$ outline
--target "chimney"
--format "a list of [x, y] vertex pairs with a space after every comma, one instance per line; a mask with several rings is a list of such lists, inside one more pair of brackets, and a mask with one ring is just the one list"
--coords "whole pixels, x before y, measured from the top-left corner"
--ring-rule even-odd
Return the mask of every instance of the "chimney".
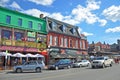
[[44, 14], [40, 14], [40, 18], [43, 18], [44, 16]]

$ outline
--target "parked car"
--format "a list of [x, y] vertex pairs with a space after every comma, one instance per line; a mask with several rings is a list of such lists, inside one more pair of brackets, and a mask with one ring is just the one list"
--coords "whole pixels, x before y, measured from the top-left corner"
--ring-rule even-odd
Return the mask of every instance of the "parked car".
[[80, 60], [82, 61], [78, 61], [74, 63], [73, 62], [73, 67], [86, 67], [90, 65], [91, 63], [90, 64], [89, 60]]
[[32, 71], [41, 72], [43, 68], [44, 70], [45, 66], [45, 65], [43, 61], [30, 61], [26, 62], [24, 64], [15, 66], [14, 66], [13, 70], [14, 68], [14, 71], [19, 73], [25, 71]]
[[59, 60], [51, 65], [48, 66], [48, 69], [52, 69], [59, 70], [57, 69], [69, 68], [67, 69], [71, 68], [72, 64], [72, 61], [69, 59], [63, 59]]
[[95, 59], [91, 62], [92, 68], [100, 67], [104, 68], [108, 66], [110, 66], [111, 67], [113, 63], [113, 62], [109, 57], [105, 56], [101, 56], [99, 57], [95, 57]]

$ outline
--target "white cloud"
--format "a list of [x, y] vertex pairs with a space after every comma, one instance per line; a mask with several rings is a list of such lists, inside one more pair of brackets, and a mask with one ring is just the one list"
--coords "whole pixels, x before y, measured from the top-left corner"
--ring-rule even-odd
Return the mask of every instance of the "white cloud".
[[78, 31], [80, 35], [82, 32], [82, 30], [79, 26]]
[[[48, 16], [58, 20], [63, 21], [67, 23], [69, 23], [73, 25], [75, 25], [81, 23], [83, 21], [84, 21], [89, 24], [93, 24], [97, 22], [100, 23], [100, 26], [105, 26], [107, 22], [106, 20], [102, 19], [101, 19], [94, 14], [93, 15], [92, 11], [100, 8], [100, 3], [102, 2], [98, 1], [100, 2], [95, 2], [95, 0], [87, 0], [87, 6], [86, 4], [87, 7], [86, 8], [80, 5], [79, 5], [75, 8], [72, 10], [71, 14], [67, 16], [63, 16], [60, 12], [50, 13], [44, 12], [37, 9], [31, 9], [24, 11], [26, 13], [31, 15], [36, 16], [38, 17], [40, 13], [42, 13], [46, 16]], [[38, 0], [37, 1], [35, 0], [33, 1], [36, 1], [37, 3]]]
[[120, 26], [113, 28], [109, 28], [105, 31], [106, 33], [113, 32], [113, 33], [116, 32], [120, 32]]
[[84, 34], [86, 36], [92, 36], [93, 34], [94, 33], [83, 32], [81, 28], [79, 26], [78, 30], [79, 34]]
[[100, 1], [96, 2], [94, 1], [96, 0], [87, 0], [86, 4], [87, 2], [87, 9], [91, 10], [95, 10], [100, 8], [100, 6], [98, 6], [102, 3]]
[[46, 5], [51, 5], [55, 0], [27, 0], [30, 1], [39, 5], [39, 4], [41, 5], [48, 6]]
[[104, 10], [102, 14], [109, 20], [114, 21], [112, 22], [120, 21], [120, 6], [118, 6], [112, 5], [112, 6]]
[[5, 7], [6, 5], [10, 0], [0, 0], [0, 6], [1, 6]]
[[46, 16], [51, 15], [49, 13], [41, 11], [37, 9], [32, 8], [34, 9], [23, 10], [23, 14], [24, 13], [37, 17], [39, 17], [40, 14], [44, 14], [44, 16]]
[[103, 19], [97, 21], [100, 22], [100, 26], [105, 26], [107, 23], [107, 21]]
[[81, 33], [84, 34], [86, 36], [92, 36], [94, 34], [92, 33], [85, 32]]
[[18, 5], [15, 1], [9, 6], [16, 9], [22, 10], [22, 9], [19, 5], [19, 3]]
[[75, 8], [72, 10], [72, 15], [74, 18], [74, 20], [79, 22], [79, 23], [83, 21], [85, 21], [89, 24], [93, 24], [97, 22], [101, 23], [100, 24], [100, 26], [105, 26], [107, 22], [106, 20], [102, 19], [99, 18], [99, 16], [98, 18], [96, 14], [93, 14], [92, 10], [93, 11], [100, 8], [100, 3], [102, 2], [98, 1], [100, 2], [96, 2], [93, 0], [88, 0], [87, 2], [87, 6], [86, 4], [87, 7], [82, 7], [84, 6], [79, 5]]
[[61, 13], [53, 13], [49, 15], [47, 15], [55, 19], [62, 21], [64, 17]]

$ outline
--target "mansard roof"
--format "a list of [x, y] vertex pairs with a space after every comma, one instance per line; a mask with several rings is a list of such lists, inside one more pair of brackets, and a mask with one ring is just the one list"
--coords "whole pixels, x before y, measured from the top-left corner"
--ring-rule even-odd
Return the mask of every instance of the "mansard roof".
[[61, 34], [72, 35], [70, 36], [82, 37], [79, 35], [78, 28], [78, 27], [64, 22], [48, 17], [45, 17], [47, 24], [47, 26], [48, 32], [52, 32], [50, 31], [56, 32]]

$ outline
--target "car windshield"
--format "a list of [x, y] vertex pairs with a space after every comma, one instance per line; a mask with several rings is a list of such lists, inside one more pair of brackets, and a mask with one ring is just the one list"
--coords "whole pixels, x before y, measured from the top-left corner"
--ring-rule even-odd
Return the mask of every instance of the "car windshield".
[[76, 63], [83, 62], [81, 61], [76, 61], [78, 62], [74, 62]]
[[104, 60], [104, 57], [98, 57], [96, 58], [94, 59], [96, 60]]

